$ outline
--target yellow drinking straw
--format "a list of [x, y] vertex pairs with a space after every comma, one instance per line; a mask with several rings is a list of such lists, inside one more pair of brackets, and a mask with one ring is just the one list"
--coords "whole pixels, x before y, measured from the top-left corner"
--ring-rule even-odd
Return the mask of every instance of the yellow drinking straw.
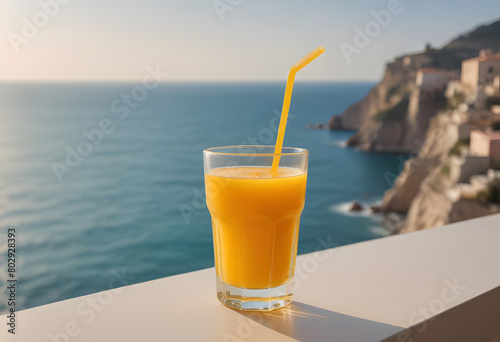
[[289, 69], [286, 86], [281, 116], [277, 138], [275, 148], [275, 155], [273, 159], [272, 167], [271, 171], [276, 172], [278, 168], [280, 160], [280, 155], [283, 145], [284, 138], [288, 115], [291, 99], [293, 87], [294, 82], [296, 73], [325, 51], [324, 46], [320, 46], [314, 50], [295, 64]]

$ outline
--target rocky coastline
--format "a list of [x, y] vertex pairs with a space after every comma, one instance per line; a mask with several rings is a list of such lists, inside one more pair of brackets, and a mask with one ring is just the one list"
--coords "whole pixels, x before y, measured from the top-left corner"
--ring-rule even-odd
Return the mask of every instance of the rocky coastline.
[[387, 65], [382, 81], [373, 88], [365, 98], [349, 107], [339, 116], [332, 116], [327, 128], [334, 130], [353, 130], [357, 132], [346, 142], [348, 146], [367, 152], [413, 154], [395, 180], [393, 187], [387, 191], [377, 211], [384, 214], [383, 224], [393, 233], [401, 233], [430, 228], [493, 213], [500, 212], [500, 198], [495, 197], [500, 190], [500, 172], [491, 160], [480, 158], [471, 153], [469, 137], [472, 130], [487, 130], [500, 121], [500, 106], [496, 114], [491, 99], [499, 97], [499, 90], [489, 80], [472, 89], [464, 83], [462, 61], [484, 56], [486, 60], [493, 51], [500, 51], [500, 20], [489, 25], [484, 25], [455, 39], [441, 49], [428, 48], [423, 52], [399, 57]]

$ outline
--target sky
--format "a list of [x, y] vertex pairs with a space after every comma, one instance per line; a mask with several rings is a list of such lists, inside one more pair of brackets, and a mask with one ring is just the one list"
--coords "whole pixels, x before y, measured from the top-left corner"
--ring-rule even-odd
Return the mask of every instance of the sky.
[[121, 81], [135, 81], [143, 78], [149, 66], [167, 72], [171, 81], [235, 81], [284, 80], [289, 67], [318, 46], [323, 45], [327, 51], [298, 74], [297, 80], [317, 81], [376, 80], [381, 78], [385, 64], [398, 55], [421, 51], [427, 42], [438, 48], [451, 39], [479, 25], [500, 19], [500, 2], [496, 0], [467, 1], [457, 0], [274, 0], [85, 0], [1, 0], [0, 5], [0, 80]]

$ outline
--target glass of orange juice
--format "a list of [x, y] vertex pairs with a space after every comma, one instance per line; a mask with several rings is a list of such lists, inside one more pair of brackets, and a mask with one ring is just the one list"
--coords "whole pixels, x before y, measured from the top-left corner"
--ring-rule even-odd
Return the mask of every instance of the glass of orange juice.
[[[275, 146], [258, 146], [233, 146], [210, 148], [203, 151], [206, 194], [207, 205], [212, 218], [213, 237], [218, 299], [225, 305], [240, 310], [261, 310], [268, 311], [284, 307], [293, 300], [293, 280], [298, 241], [300, 215], [304, 207], [307, 177], [308, 151], [300, 148], [283, 148], [279, 154], [274, 153]], [[275, 172], [271, 168], [273, 159], [279, 156], [279, 166]]]

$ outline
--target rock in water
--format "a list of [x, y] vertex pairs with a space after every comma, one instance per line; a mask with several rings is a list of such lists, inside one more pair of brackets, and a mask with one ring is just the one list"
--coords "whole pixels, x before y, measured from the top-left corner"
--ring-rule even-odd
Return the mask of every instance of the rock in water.
[[313, 129], [319, 129], [321, 130], [325, 128], [325, 125], [322, 123], [316, 123], [314, 124], [306, 124], [306, 128]]
[[358, 212], [363, 210], [364, 209], [363, 206], [359, 203], [358, 202], [354, 202], [349, 210], [350, 211]]

